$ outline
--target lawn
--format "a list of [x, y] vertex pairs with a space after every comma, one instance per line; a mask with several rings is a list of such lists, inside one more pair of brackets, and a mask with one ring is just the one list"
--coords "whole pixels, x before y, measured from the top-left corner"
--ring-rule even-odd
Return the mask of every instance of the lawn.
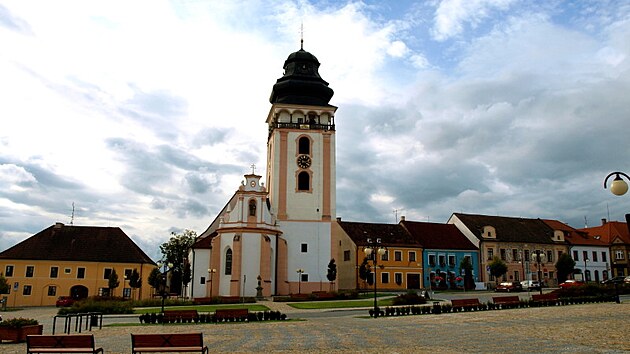
[[[251, 312], [255, 312], [266, 311], [270, 309], [264, 305], [254, 304], [221, 304], [219, 305], [200, 305], [178, 306], [167, 306], [163, 309], [168, 310], [196, 310], [201, 313], [214, 312], [218, 308], [224, 308], [237, 309], [246, 308]], [[134, 314], [157, 313], [161, 312], [161, 307], [151, 307], [147, 308], [134, 308]]]
[[[323, 309], [346, 308], [353, 308], [372, 307], [374, 303], [373, 299], [369, 300], [359, 300], [337, 301], [324, 301], [302, 302], [286, 303], [291, 307], [299, 309]], [[392, 298], [378, 300], [378, 306], [391, 306], [393, 302]]]

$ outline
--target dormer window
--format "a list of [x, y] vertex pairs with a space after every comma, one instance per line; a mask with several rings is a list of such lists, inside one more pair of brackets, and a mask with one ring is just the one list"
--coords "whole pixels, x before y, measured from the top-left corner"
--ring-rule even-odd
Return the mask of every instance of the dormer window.
[[490, 226], [484, 226], [482, 229], [482, 237], [485, 238], [496, 238], [496, 231], [494, 227]]

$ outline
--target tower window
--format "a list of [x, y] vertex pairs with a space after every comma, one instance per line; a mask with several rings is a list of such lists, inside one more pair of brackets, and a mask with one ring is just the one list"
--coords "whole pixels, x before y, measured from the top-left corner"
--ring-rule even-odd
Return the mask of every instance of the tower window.
[[307, 137], [301, 137], [298, 142], [298, 153], [301, 154], [310, 154], [310, 139]]
[[249, 201], [249, 216], [256, 216], [256, 201], [252, 199], [252, 200]]
[[298, 178], [298, 190], [302, 191], [306, 191], [310, 190], [310, 175], [305, 171], [299, 173]]

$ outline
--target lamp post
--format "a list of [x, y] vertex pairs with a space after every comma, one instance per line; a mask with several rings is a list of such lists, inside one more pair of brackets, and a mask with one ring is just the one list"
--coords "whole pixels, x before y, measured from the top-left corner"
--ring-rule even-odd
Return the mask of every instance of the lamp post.
[[377, 318], [379, 314], [379, 310], [377, 304], [377, 269], [378, 257], [384, 255], [387, 249], [383, 246], [381, 246], [381, 239], [379, 238], [374, 239], [368, 238], [367, 241], [367, 247], [365, 247], [364, 252], [368, 260], [373, 255], [372, 261], [373, 261], [374, 274], [373, 278], [374, 288], [374, 305], [373, 314], [374, 318]]
[[588, 257], [587, 259], [586, 257], [584, 260], [584, 281], [587, 282], [587, 264], [589, 261]]
[[[621, 176], [630, 181], [630, 177], [626, 174], [622, 172], [616, 171], [617, 172], [612, 172], [608, 175], [606, 177], [604, 181], [604, 189], [606, 189], [608, 180], [612, 175], [616, 175], [612, 182], [610, 186], [610, 190], [613, 194], [617, 196], [621, 196], [625, 194], [628, 190], [628, 184]], [[615, 283], [616, 303], [620, 303], [618, 287], [618, 283]], [[627, 226], [630, 227], [630, 213], [625, 215]], [[613, 270], [615, 268], [613, 265]]]
[[538, 278], [540, 288], [540, 293], [542, 296], [542, 288], [543, 284], [542, 277], [541, 263], [544, 263], [545, 256], [544, 252], [540, 250], [536, 250], [534, 254], [532, 255], [534, 259], [537, 264]]
[[208, 270], [209, 276], [210, 290], [210, 298], [212, 298], [213, 294], [213, 274], [216, 273], [217, 270], [213, 268], [209, 268]]
[[160, 292], [162, 299], [161, 306], [161, 310], [163, 314], [164, 312], [165, 300], [168, 296], [168, 292], [166, 291], [167, 287], [167, 272], [173, 267], [173, 263], [159, 262], [158, 261], [158, 266], [159, 268], [163, 268], [163, 271], [160, 276]]
[[299, 267], [296, 271], [296, 272], [298, 275], [298, 294], [301, 294], [301, 284], [302, 274], [305, 272], [304, 269], [300, 268]]

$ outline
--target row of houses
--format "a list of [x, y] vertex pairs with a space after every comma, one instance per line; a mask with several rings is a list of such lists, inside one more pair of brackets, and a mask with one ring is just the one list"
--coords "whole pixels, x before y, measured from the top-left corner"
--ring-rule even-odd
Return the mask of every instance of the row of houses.
[[[454, 213], [445, 224], [409, 221], [402, 217], [398, 224], [351, 222], [337, 219], [332, 228], [337, 276], [332, 287], [337, 290], [372, 288], [374, 272], [361, 277], [361, 265], [366, 261], [365, 248], [378, 241], [384, 250], [377, 260], [376, 285], [383, 290], [421, 289], [441, 286], [462, 288], [464, 275], [460, 266], [465, 258], [473, 265], [473, 280], [481, 288], [495, 281], [489, 273], [488, 264], [497, 255], [509, 268], [502, 281], [542, 280], [550, 286], [558, 285], [555, 264], [559, 256], [565, 253], [570, 255], [587, 281], [601, 281], [614, 276], [630, 274], [630, 235], [628, 223], [603, 220], [600, 226], [576, 229], [556, 220], [551, 220]], [[120, 228], [66, 225], [57, 223], [0, 253], [0, 270], [11, 286], [9, 293], [4, 295], [9, 306], [52, 306], [59, 296], [72, 296], [76, 298], [98, 295], [108, 295], [130, 298], [150, 298], [155, 292], [146, 283], [147, 276], [158, 266]], [[113, 270], [119, 275], [121, 286], [109, 295], [108, 279]], [[135, 269], [145, 284], [138, 289], [132, 289], [127, 279]], [[321, 281], [319, 287], [300, 289], [288, 287], [289, 293], [329, 290], [331, 285]], [[211, 286], [204, 273], [202, 288]], [[300, 274], [308, 284], [308, 272]], [[367, 264], [374, 263], [371, 255]], [[536, 255], [541, 255], [539, 263]]]
[[379, 289], [395, 290], [429, 288], [439, 286], [435, 278], [445, 280], [448, 287], [461, 288], [464, 275], [460, 265], [467, 256], [473, 265], [473, 277], [478, 287], [484, 288], [495, 281], [489, 270], [489, 264], [497, 256], [507, 265], [508, 271], [499, 281], [541, 280], [549, 286], [558, 286], [558, 279], [555, 264], [562, 254], [569, 254], [576, 263], [575, 267], [587, 281], [602, 281], [614, 276], [630, 274], [630, 234], [627, 223], [602, 221], [601, 226], [578, 229], [556, 220], [481, 215], [454, 213], [445, 224], [407, 221], [404, 216], [398, 224], [383, 224], [348, 222], [338, 219], [332, 233], [339, 246], [337, 255], [339, 271], [338, 289], [362, 289], [372, 284], [372, 278], [364, 279], [358, 274], [365, 257], [364, 250], [377, 238], [386, 251], [377, 261], [378, 266], [376, 284]]

